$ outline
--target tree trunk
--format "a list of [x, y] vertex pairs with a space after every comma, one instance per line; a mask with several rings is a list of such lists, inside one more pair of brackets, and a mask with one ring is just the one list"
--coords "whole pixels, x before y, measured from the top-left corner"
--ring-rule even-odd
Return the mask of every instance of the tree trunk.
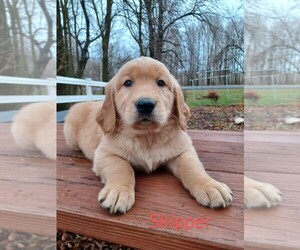
[[148, 22], [149, 41], [149, 49], [150, 57], [155, 58], [155, 53], [156, 41], [154, 25], [153, 21], [152, 10], [152, 0], [144, 0], [146, 9], [147, 16]]
[[158, 2], [159, 6], [158, 27], [157, 35], [156, 46], [156, 52], [155, 59], [159, 60], [160, 61], [162, 60], [163, 44], [163, 34], [164, 36], [163, 27], [163, 15], [164, 11], [163, 0], [159, 0]]
[[65, 47], [63, 35], [63, 30], [61, 22], [60, 9], [60, 4], [59, 0], [56, 1], [57, 5], [57, 75], [62, 76], [66, 76], [66, 65], [64, 53], [65, 53]]
[[113, 1], [111, 0], [107, 0], [107, 8], [105, 17], [104, 32], [102, 39], [102, 52], [103, 56], [102, 61], [102, 81], [107, 82], [109, 81], [109, 49], [110, 33], [111, 29], [112, 13], [112, 9]]
[[4, 1], [0, 1], [0, 35], [0, 45], [1, 43], [0, 50], [0, 74], [3, 75], [12, 75], [13, 73], [13, 61], [11, 47], [12, 49], [11, 37], [10, 39], [9, 29], [7, 21], [7, 17], [6, 14]]
[[44, 1], [38, 1], [39, 4], [42, 10], [46, 20], [47, 24], [47, 38], [45, 44], [43, 47], [39, 47], [39, 56], [35, 62], [34, 63], [34, 69], [32, 73], [32, 76], [37, 78], [41, 76], [43, 72], [51, 58], [49, 57], [51, 46], [52, 46], [54, 42], [52, 29], [53, 25], [52, 19], [48, 11]]

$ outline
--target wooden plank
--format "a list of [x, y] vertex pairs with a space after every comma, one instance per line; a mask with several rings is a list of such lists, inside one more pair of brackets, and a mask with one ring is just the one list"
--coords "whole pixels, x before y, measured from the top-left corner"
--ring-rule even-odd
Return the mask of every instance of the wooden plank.
[[19, 157], [17, 156], [23, 157], [40, 158], [44, 158], [44, 157], [41, 152], [40, 152], [36, 150], [25, 150], [18, 147], [14, 141], [14, 139], [11, 132], [11, 123], [0, 123], [0, 155], [4, 156], [8, 156]]
[[0, 176], [0, 228], [5, 228], [15, 230], [48, 235], [54, 235], [56, 226], [56, 191], [55, 168], [55, 162], [45, 159], [0, 156], [0, 163], [1, 167]]
[[45, 158], [39, 152], [29, 151], [23, 151], [18, 148], [13, 141], [10, 131], [11, 124], [0, 124], [0, 167], [0, 228], [31, 233], [55, 236], [56, 227], [56, 162]]
[[299, 249], [300, 243], [299, 234], [300, 236], [300, 216], [299, 218], [300, 201], [299, 197], [300, 191], [300, 175], [293, 174], [254, 172], [248, 172], [247, 170], [246, 175], [259, 181], [268, 182], [279, 188], [283, 194], [283, 200], [279, 206], [269, 209], [263, 209], [245, 210], [245, 220], [244, 218], [245, 229], [244, 233], [245, 237], [245, 246], [253, 247], [257, 249]]
[[[83, 227], [78, 230], [94, 237], [99, 237], [108, 240], [112, 239], [119, 243], [151, 249], [155, 248], [160, 249], [165, 240], [169, 243], [166, 248], [175, 249], [177, 244], [173, 245], [174, 241], [180, 237], [180, 241], [190, 248], [209, 249], [213, 247], [223, 247], [227, 248], [242, 247], [242, 241], [236, 242], [238, 237], [231, 241], [226, 241], [227, 234], [222, 231], [230, 228], [222, 228], [222, 224], [230, 225], [231, 221], [226, 221], [226, 216], [220, 215], [225, 211], [216, 211], [221, 214], [211, 214], [211, 216], [220, 216], [215, 224], [199, 237], [195, 237], [192, 230], [187, 235], [184, 231], [180, 234], [169, 230], [153, 231], [149, 230], [149, 209], [166, 213], [191, 215], [196, 213], [197, 209], [206, 215], [211, 212], [201, 207], [191, 198], [174, 177], [162, 171], [149, 176], [137, 175], [137, 200], [132, 212], [139, 218], [138, 222], [127, 214], [123, 217], [112, 216], [100, 209], [95, 199], [92, 207], [94, 220], [89, 217], [91, 212], [87, 206], [89, 200], [96, 197], [101, 185], [93, 175], [83, 177], [81, 188], [85, 185], [88, 189], [79, 190], [79, 186], [72, 188], [67, 192], [77, 197], [83, 197], [84, 193], [93, 192], [84, 200], [79, 200], [72, 208], [82, 205], [79, 210], [74, 209], [68, 213], [64, 208], [58, 211], [64, 213], [62, 216], [67, 218], [70, 214], [78, 213], [74, 218]], [[299, 174], [298, 165], [299, 146], [299, 133], [269, 132], [254, 131], [247, 134], [245, 149], [245, 164], [248, 170], [247, 175], [261, 181], [272, 183], [280, 189], [284, 195], [282, 204], [278, 207], [266, 210], [245, 210], [245, 248], [250, 249], [299, 249], [300, 242], [297, 238], [299, 234]], [[243, 172], [243, 138], [242, 133], [211, 131], [189, 131], [195, 147], [203, 163], [213, 177], [228, 183], [235, 193], [235, 201], [232, 208], [237, 212], [240, 207], [240, 213], [230, 215], [240, 221], [239, 215], [243, 213], [242, 175], [238, 175]], [[71, 168], [78, 166], [86, 171], [90, 171], [92, 163], [85, 160], [80, 152], [71, 153], [62, 145], [62, 164]], [[91, 232], [84, 227], [84, 219], [98, 222], [99, 227], [95, 226]], [[64, 219], [58, 223], [68, 230], [74, 228], [76, 224], [70, 225]], [[87, 218], [81, 218], [79, 213], [86, 209]], [[219, 245], [222, 240], [228, 242], [233, 246]], [[152, 239], [164, 239], [154, 246]], [[234, 181], [234, 176], [242, 177], [238, 181]], [[98, 227], [105, 228], [105, 233], [97, 229]], [[137, 236], [132, 238], [131, 230], [135, 232]], [[76, 158], [67, 158], [72, 154]], [[64, 188], [71, 187], [68, 183]], [[119, 223], [124, 222], [120, 229]], [[121, 233], [126, 229], [126, 235]], [[213, 235], [220, 240], [213, 239]], [[77, 176], [72, 176], [73, 181]], [[240, 224], [234, 224], [235, 228]], [[270, 164], [272, 159], [274, 164]], [[76, 185], [76, 181], [71, 185]], [[186, 200], [187, 196], [191, 200]], [[219, 238], [219, 234], [224, 236]]]
[[245, 210], [245, 247], [251, 249], [300, 249], [300, 218], [299, 214], [300, 204], [300, 171], [299, 167], [300, 163], [300, 132], [262, 131], [245, 131], [245, 175], [259, 181], [270, 183], [280, 189], [283, 194], [282, 202], [276, 207], [269, 209], [263, 209]]
[[[271, 138], [268, 134], [266, 137], [266, 141], [261, 141], [264, 136], [260, 133], [260, 141], [253, 141], [251, 140], [245, 141], [244, 148], [245, 151], [244, 156], [245, 170], [250, 171], [266, 172], [277, 173], [291, 173], [300, 174], [300, 167], [299, 169], [300, 161], [299, 157], [300, 153], [300, 133], [292, 133], [293, 142], [289, 143], [286, 136], [286, 133], [280, 134], [273, 133]], [[294, 143], [298, 140], [298, 144]], [[270, 141], [272, 137], [273, 141]]]
[[[96, 199], [102, 185], [99, 179], [95, 176], [91, 170], [91, 163], [79, 158], [75, 158], [69, 159], [65, 157], [59, 157], [58, 160], [58, 197], [58, 227], [67, 230], [75, 230], [72, 226], [68, 225], [66, 221], [69, 216], [76, 214], [75, 218], [78, 223], [72, 222], [75, 225], [82, 224], [88, 219], [82, 215], [85, 215], [95, 220], [91, 220], [98, 225], [99, 229], [95, 234], [90, 236], [102, 238], [109, 232], [113, 235], [116, 232], [111, 228], [119, 228], [117, 243], [131, 245], [130, 242], [135, 241], [136, 234], [141, 233], [141, 243], [145, 240], [149, 240], [147, 230], [158, 237], [168, 234], [171, 239], [180, 237], [184, 240], [188, 240], [195, 247], [201, 244], [224, 248], [238, 249], [242, 247], [243, 231], [243, 208], [242, 175], [217, 173], [211, 173], [212, 176], [221, 181], [225, 182], [232, 188], [235, 195], [235, 199], [231, 208], [220, 210], [212, 210], [202, 207], [191, 197], [178, 180], [169, 173], [162, 171], [150, 175], [140, 174], [136, 177], [136, 201], [134, 206], [127, 214], [120, 216], [111, 215], [106, 211], [101, 209]], [[175, 217], [181, 217], [185, 218], [190, 217], [195, 218], [200, 215], [212, 218], [212, 221], [208, 228], [200, 232], [195, 227], [188, 232], [178, 231], [174, 229], [161, 228], [154, 230], [150, 230], [151, 222], [148, 217], [154, 213], [165, 215], [171, 214]], [[109, 222], [111, 229], [107, 228], [104, 235], [101, 229], [104, 222]], [[86, 233], [86, 230], [76, 227], [76, 232], [81, 233]], [[152, 249], [160, 246], [152, 243]], [[131, 234], [127, 234], [130, 226]], [[122, 228], [126, 235], [122, 234]], [[87, 228], [91, 225], [84, 225]]]
[[276, 154], [252, 153], [245, 152], [244, 161], [245, 172], [246, 171], [268, 172], [273, 173], [275, 172], [280, 173], [291, 173], [300, 174], [299, 163], [300, 165], [299, 159], [299, 155], [292, 155]]
[[[136, 199], [134, 207], [124, 215], [112, 215], [100, 207], [97, 201], [98, 193], [103, 186], [91, 170], [93, 163], [85, 159], [81, 152], [72, 151], [68, 149], [63, 138], [62, 124], [59, 124], [57, 129], [58, 145], [57, 173], [58, 185], [58, 228], [73, 231], [109, 241], [145, 249], [178, 249], [178, 243], [188, 248], [205, 249], [243, 249], [243, 174], [243, 145], [243, 138], [241, 133], [220, 133], [220, 137], [216, 145], [214, 141], [218, 133], [208, 133], [202, 132], [199, 136], [196, 131], [191, 131], [191, 137], [201, 159], [209, 170], [218, 167], [217, 171], [209, 171], [211, 176], [228, 184], [234, 192], [234, 200], [232, 206], [223, 210], [211, 210], [198, 204], [183, 187], [181, 183], [172, 175], [164, 170], [158, 171], [150, 175], [144, 174], [136, 174]], [[194, 227], [187, 232], [170, 228], [151, 228], [150, 216], [155, 213], [163, 216], [184, 217], [182, 218], [203, 216], [212, 218], [208, 228], [200, 230]]]
[[260, 142], [271, 142], [288, 143], [292, 143], [299, 144], [299, 132], [276, 131], [253, 131], [245, 130], [244, 133], [244, 138], [245, 142], [251, 142], [249, 141]]

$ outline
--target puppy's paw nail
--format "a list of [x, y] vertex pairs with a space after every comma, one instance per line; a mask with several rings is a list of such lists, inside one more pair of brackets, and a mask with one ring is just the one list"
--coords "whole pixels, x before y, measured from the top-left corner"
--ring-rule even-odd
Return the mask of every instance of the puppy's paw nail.
[[132, 189], [124, 185], [120, 185], [118, 186], [106, 186], [100, 191], [99, 196], [99, 202], [102, 207], [108, 210], [112, 213], [122, 214], [129, 210], [133, 205], [134, 203], [134, 196], [135, 196], [133, 187]]
[[[205, 206], [208, 206], [213, 209], [222, 208], [229, 206], [232, 200], [232, 192], [228, 187], [228, 186], [222, 183], [218, 182], [214, 180], [210, 180], [206, 185], [202, 185], [200, 184], [191, 191], [191, 192], [196, 199], [199, 203]], [[205, 193], [205, 195], [202, 194]]]
[[117, 209], [116, 214], [125, 214], [126, 212], [127, 211], [123, 211], [119, 209]]

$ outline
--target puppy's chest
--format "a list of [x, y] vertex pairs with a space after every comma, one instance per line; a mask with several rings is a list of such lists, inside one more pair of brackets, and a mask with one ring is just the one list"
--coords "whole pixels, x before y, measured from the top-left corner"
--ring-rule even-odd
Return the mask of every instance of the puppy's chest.
[[157, 143], [156, 143], [152, 145], [147, 145], [147, 143], [143, 143], [143, 141], [139, 142], [135, 141], [130, 148], [127, 149], [127, 158], [128, 160], [135, 169], [138, 169], [143, 170], [150, 173], [151, 172], [155, 170], [161, 165], [168, 162], [170, 159], [174, 157], [174, 151], [173, 153], [171, 147], [165, 144]]

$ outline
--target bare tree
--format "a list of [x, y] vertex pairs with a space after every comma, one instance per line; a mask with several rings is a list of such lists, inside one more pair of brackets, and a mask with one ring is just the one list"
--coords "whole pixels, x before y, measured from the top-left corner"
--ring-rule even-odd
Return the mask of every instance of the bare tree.
[[1, 46], [1, 72], [10, 75], [29, 77], [41, 77], [45, 69], [51, 58], [53, 58], [53, 46], [55, 42], [54, 38], [53, 21], [53, 14], [54, 6], [51, 2], [46, 8], [45, 0], [32, 1], [20, 0], [7, 0], [0, 3], [1, 27], [1, 36], [0, 40]]
[[102, 60], [102, 81], [109, 81], [109, 48], [112, 20], [114, 18], [113, 9], [113, 1], [107, 0], [106, 2], [93, 0], [88, 2], [82, 0], [78, 1], [72, 0], [59, 0], [58, 5], [59, 8], [57, 29], [58, 38], [59, 42], [58, 43], [62, 45], [58, 52], [58, 73], [79, 78], [83, 76], [87, 63], [90, 58], [90, 48], [95, 41], [101, 40]]
[[[114, 14], [112, 13], [112, 9], [114, 1], [110, 0], [106, 0], [106, 7], [104, 12], [103, 7], [101, 3], [97, 3], [93, 0], [92, 0], [93, 8], [96, 17], [97, 25], [97, 29], [98, 28], [100, 32], [100, 36], [102, 40], [102, 80], [106, 82], [109, 81], [109, 47], [111, 31], [112, 22], [114, 17]], [[100, 14], [99, 8], [101, 9], [101, 13]]]
[[[208, 1], [201, 1], [199, 0], [188, 3], [172, 0], [156, 0], [158, 1], [147, 0], [139, 1], [139, 4], [135, 1], [123, 0], [123, 5], [125, 22], [133, 38], [138, 44], [140, 49], [141, 55], [149, 55], [149, 56], [159, 60], [163, 60], [164, 54], [171, 53], [176, 53], [175, 50], [167, 49], [163, 49], [169, 44], [175, 43], [172, 40], [172, 31], [176, 24], [184, 20], [188, 20], [188, 18], [194, 18], [203, 22], [209, 23], [209, 17], [216, 14], [206, 6]], [[147, 46], [143, 45], [142, 38], [147, 37], [146, 41], [148, 42]], [[209, 4], [213, 5], [214, 4], [211, 0]], [[147, 47], [147, 52], [143, 49]]]
[[6, 9], [4, 1], [0, 1], [0, 74], [7, 75], [11, 75], [13, 70], [12, 59], [12, 52], [11, 47], [12, 49], [12, 43], [9, 31], [9, 25], [8, 23]]

